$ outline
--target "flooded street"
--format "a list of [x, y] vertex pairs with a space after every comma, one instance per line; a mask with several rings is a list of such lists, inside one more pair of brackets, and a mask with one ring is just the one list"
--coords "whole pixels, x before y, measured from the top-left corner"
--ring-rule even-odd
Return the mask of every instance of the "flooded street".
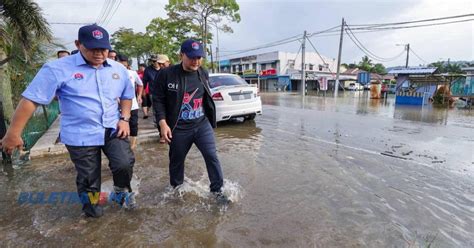
[[[304, 100], [295, 93], [262, 93], [263, 114], [254, 121], [243, 122], [238, 120], [220, 124], [216, 130], [217, 149], [226, 180], [224, 191], [234, 202], [227, 207], [217, 206], [208, 192], [208, 181], [204, 161], [195, 147], [189, 152], [186, 163], [186, 183], [175, 191], [169, 187], [167, 146], [160, 144], [144, 144], [139, 146], [136, 155], [134, 187], [138, 190], [138, 209], [129, 212], [108, 203], [103, 218], [93, 219], [81, 217], [81, 206], [77, 204], [20, 204], [18, 200], [21, 192], [75, 192], [75, 168], [67, 155], [33, 160], [28, 164], [19, 168], [4, 167], [0, 180], [0, 246], [70, 246], [85, 244], [95, 247], [108, 246], [211, 247], [429, 247], [474, 247], [474, 110], [443, 109], [395, 106], [392, 94], [388, 99], [374, 100], [368, 99], [367, 92], [347, 92], [335, 100], [332, 96], [307, 96]], [[111, 191], [112, 178], [105, 159], [102, 168], [103, 191]]]

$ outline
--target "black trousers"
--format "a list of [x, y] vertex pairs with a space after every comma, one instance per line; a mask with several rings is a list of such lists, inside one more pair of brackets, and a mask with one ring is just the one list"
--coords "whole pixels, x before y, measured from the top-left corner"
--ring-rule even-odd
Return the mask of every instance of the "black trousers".
[[131, 116], [129, 121], [130, 131], [130, 136], [137, 136], [138, 134], [138, 109], [131, 111]]
[[[92, 192], [100, 192], [101, 188], [101, 151], [103, 151], [109, 161], [109, 168], [111, 169], [113, 176], [114, 186], [123, 188], [127, 187], [131, 191], [132, 191], [130, 183], [132, 178], [135, 158], [130, 146], [128, 139], [119, 139], [115, 134], [111, 134], [112, 129], [106, 129], [105, 136], [105, 144], [102, 146], [74, 146], [66, 145], [68, 151], [71, 159], [75, 166], [77, 172], [76, 183], [79, 196]], [[89, 215], [94, 216], [96, 211], [88, 204], [83, 202], [84, 204], [83, 210]]]
[[214, 132], [208, 120], [204, 120], [198, 127], [187, 130], [183, 130], [175, 129], [173, 132], [172, 140], [170, 144], [169, 156], [170, 160], [169, 168], [170, 178], [170, 184], [175, 187], [183, 183], [184, 177], [184, 164], [186, 156], [190, 149], [193, 143], [197, 146], [204, 158], [210, 182], [210, 192], [216, 192], [220, 191], [223, 184], [223, 175], [220, 163], [217, 156], [217, 152], [215, 143]]

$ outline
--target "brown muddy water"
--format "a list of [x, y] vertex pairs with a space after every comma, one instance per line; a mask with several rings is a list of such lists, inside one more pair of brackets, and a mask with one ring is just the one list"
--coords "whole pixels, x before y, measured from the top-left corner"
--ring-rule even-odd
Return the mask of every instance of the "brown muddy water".
[[[423, 108], [394, 106], [393, 95], [385, 100], [369, 100], [365, 92], [348, 92], [336, 99], [329, 97], [308, 96], [303, 100], [299, 95], [284, 93], [263, 93], [264, 114], [249, 122], [238, 120], [220, 124], [216, 131], [217, 148], [226, 178], [224, 192], [234, 201], [228, 207], [217, 206], [208, 193], [208, 181], [203, 159], [194, 147], [188, 155], [186, 167], [186, 183], [176, 191], [168, 186], [167, 145], [151, 144], [139, 145], [136, 154], [134, 187], [138, 190], [138, 209], [129, 212], [108, 203], [103, 218], [89, 219], [81, 217], [80, 204], [18, 204], [20, 192], [75, 192], [75, 171], [67, 155], [34, 160], [23, 166], [5, 167], [0, 175], [0, 246], [40, 246], [67, 247], [71, 246], [172, 247], [474, 247], [474, 110]], [[103, 166], [103, 192], [111, 189], [111, 176], [105, 160]]]

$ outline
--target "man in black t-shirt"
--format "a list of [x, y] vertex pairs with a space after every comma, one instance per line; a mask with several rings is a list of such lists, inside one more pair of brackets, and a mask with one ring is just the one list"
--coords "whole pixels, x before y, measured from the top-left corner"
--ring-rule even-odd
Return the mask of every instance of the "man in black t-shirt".
[[220, 163], [217, 156], [213, 127], [216, 127], [215, 108], [209, 86], [208, 73], [201, 66], [204, 49], [199, 42], [192, 40], [187, 40], [181, 44], [181, 63], [164, 69], [158, 73], [150, 90], [152, 96], [156, 120], [158, 121], [162, 137], [169, 143], [169, 162], [170, 184], [175, 188], [184, 182], [184, 163], [187, 154], [193, 144], [197, 146], [204, 158], [210, 182], [210, 191], [215, 194], [218, 203], [229, 203], [228, 199], [221, 191], [223, 184], [223, 175]]

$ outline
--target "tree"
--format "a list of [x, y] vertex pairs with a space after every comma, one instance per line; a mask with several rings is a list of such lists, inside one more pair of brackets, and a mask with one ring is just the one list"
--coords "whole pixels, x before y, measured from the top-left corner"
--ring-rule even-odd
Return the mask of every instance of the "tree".
[[385, 74], [387, 73], [386, 69], [384, 65], [380, 63], [375, 64], [371, 69], [370, 72], [381, 74]]
[[[0, 3], [0, 91], [0, 101], [2, 102], [5, 115], [5, 119], [9, 120], [13, 112], [13, 107], [11, 86], [12, 88], [10, 77], [7, 73], [7, 69], [12, 67], [7, 64], [10, 61], [16, 60], [24, 62], [19, 67], [26, 70], [33, 55], [38, 54], [38, 50], [41, 50], [41, 42], [50, 42], [52, 38], [48, 23], [42, 15], [40, 7], [35, 3], [30, 0], [2, 0]], [[4, 121], [3, 116], [1, 116], [2, 124]], [[33, 61], [36, 63], [39, 61]]]
[[119, 30], [113, 33], [112, 36], [111, 42], [114, 47], [119, 53], [131, 58], [134, 57], [137, 59], [138, 64], [140, 64], [142, 60], [146, 60], [147, 54], [151, 51], [152, 47], [149, 36], [140, 32], [138, 33], [134, 33], [133, 29], [129, 28], [125, 28], [121, 27]]
[[359, 61], [358, 68], [365, 71], [370, 72], [373, 64], [372, 65], [372, 61], [367, 57], [369, 56], [364, 56], [360, 62]]
[[161, 18], [157, 17], [159, 18], [154, 18], [146, 28], [147, 34], [150, 38], [152, 48], [151, 50], [155, 53], [163, 54], [167, 54], [172, 61], [179, 61], [178, 53], [180, 49], [180, 44], [187, 38], [194, 38], [196, 35], [197, 26], [191, 23], [184, 20], [176, 19], [174, 17], [170, 17], [166, 19]]
[[450, 73], [459, 74], [464, 72], [461, 69], [461, 65], [457, 63], [451, 63], [444, 61], [438, 61], [436, 62], [431, 63], [427, 66], [439, 68], [438, 69], [438, 72], [441, 73]]
[[[178, 19], [192, 23], [193, 23], [199, 27], [199, 37], [203, 44], [205, 53], [205, 59], [207, 56], [207, 45], [212, 39], [212, 35], [209, 34], [209, 23], [212, 22], [218, 25], [222, 20], [224, 18], [231, 22], [240, 22], [239, 6], [235, 0], [189, 0], [185, 1], [181, 0], [169, 0], [169, 2], [165, 8], [168, 12], [169, 17], [173, 19]], [[225, 30], [231, 30], [230, 27], [226, 26]]]

